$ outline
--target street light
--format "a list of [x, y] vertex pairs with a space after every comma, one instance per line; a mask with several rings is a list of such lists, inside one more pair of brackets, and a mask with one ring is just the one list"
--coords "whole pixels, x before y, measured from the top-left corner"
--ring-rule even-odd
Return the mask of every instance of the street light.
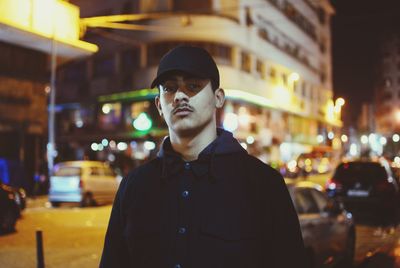
[[399, 134], [393, 134], [392, 138], [393, 142], [397, 142], [395, 143], [399, 142], [400, 138]]
[[364, 135], [362, 135], [361, 138], [361, 143], [364, 144], [368, 144], [369, 141], [368, 136]]
[[345, 100], [343, 98], [339, 97], [340, 98], [337, 98], [335, 102], [335, 106], [343, 106], [345, 104]]

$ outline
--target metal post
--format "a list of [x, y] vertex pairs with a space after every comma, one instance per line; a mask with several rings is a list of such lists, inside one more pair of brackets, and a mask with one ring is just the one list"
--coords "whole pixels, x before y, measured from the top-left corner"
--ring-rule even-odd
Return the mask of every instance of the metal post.
[[48, 126], [48, 138], [47, 151], [48, 169], [50, 175], [53, 168], [56, 149], [55, 144], [55, 103], [56, 85], [56, 81], [57, 49], [57, 44], [53, 34], [51, 53], [51, 69], [50, 92], [50, 97], [49, 106], [48, 113], [49, 111]]
[[43, 268], [45, 267], [44, 258], [43, 245], [42, 232], [41, 230], [37, 230], [36, 233], [36, 239], [37, 257], [37, 268]]

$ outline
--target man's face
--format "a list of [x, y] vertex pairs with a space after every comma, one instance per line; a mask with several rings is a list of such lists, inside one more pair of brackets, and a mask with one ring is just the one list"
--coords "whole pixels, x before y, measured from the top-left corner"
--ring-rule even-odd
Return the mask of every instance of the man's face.
[[216, 128], [215, 112], [216, 108], [222, 107], [224, 100], [224, 94], [222, 89], [218, 89], [214, 92], [211, 87], [211, 83], [209, 79], [205, 79], [188, 76], [181, 74], [172, 75], [165, 79], [159, 86], [159, 95], [155, 100], [157, 108], [167, 124], [170, 131], [179, 136], [194, 136], [206, 127]]

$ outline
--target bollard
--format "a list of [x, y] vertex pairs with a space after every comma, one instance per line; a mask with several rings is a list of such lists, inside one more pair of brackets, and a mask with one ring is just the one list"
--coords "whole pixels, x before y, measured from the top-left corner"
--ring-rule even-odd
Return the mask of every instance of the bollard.
[[36, 233], [36, 238], [37, 256], [37, 268], [43, 268], [45, 267], [44, 262], [43, 242], [42, 236], [42, 232], [41, 230], [37, 230]]

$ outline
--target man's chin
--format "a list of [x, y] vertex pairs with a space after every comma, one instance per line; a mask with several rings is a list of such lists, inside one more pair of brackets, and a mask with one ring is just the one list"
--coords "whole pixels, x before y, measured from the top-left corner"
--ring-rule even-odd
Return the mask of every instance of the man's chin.
[[[198, 127], [194, 126], [185, 124], [176, 124], [173, 128], [174, 132], [179, 136], [182, 137], [190, 137], [194, 136], [198, 134], [201, 127], [197, 126]], [[182, 123], [184, 122], [179, 122]]]

